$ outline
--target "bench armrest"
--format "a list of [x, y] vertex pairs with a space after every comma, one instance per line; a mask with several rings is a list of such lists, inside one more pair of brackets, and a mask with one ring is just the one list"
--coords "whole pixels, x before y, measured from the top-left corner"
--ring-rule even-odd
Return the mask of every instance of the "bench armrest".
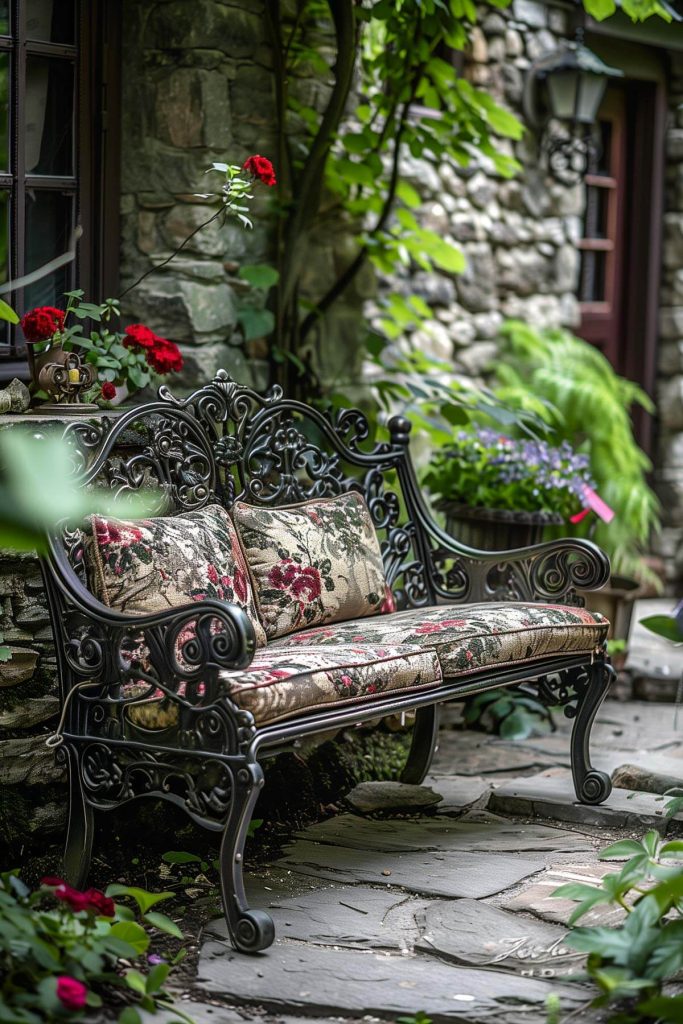
[[403, 488], [410, 496], [416, 522], [413, 542], [418, 561], [404, 568], [405, 587], [410, 603], [424, 603], [419, 594], [429, 594], [430, 585], [439, 599], [458, 603], [492, 601], [537, 601], [583, 606], [584, 600], [577, 590], [597, 590], [606, 585], [610, 576], [610, 563], [606, 554], [593, 542], [577, 538], [565, 538], [507, 551], [481, 551], [460, 543], [436, 523], [425, 503], [411, 460], [406, 458], [403, 468]]
[[[243, 608], [225, 601], [212, 598], [142, 615], [130, 615], [107, 606], [97, 599], [83, 584], [69, 562], [62, 544], [50, 538], [48, 555], [44, 561], [44, 568], [50, 584], [58, 588], [62, 596], [62, 609], [53, 608], [53, 622], [58, 621], [62, 635], [56, 638], [75, 680], [101, 681], [103, 685], [119, 685], [123, 677], [160, 681], [165, 692], [178, 692], [179, 685], [201, 681], [205, 685], [208, 703], [218, 693], [216, 682], [221, 669], [243, 669], [251, 663], [256, 647], [254, 627]], [[132, 646], [144, 647], [144, 656], [151, 667], [151, 673], [140, 669], [125, 656]], [[179, 637], [191, 627], [193, 631], [179, 644]]]

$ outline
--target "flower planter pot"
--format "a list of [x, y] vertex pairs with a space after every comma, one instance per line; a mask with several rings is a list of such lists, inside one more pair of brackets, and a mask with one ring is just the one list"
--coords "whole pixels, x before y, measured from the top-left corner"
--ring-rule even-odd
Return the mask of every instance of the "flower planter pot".
[[445, 515], [447, 531], [459, 541], [471, 547], [486, 551], [503, 550], [528, 546], [542, 541], [545, 527], [561, 525], [564, 521], [562, 517], [556, 514], [541, 512], [525, 512], [466, 505], [445, 500], [441, 500], [435, 507]]
[[610, 627], [608, 638], [628, 640], [634, 603], [637, 598], [643, 596], [640, 590], [640, 585], [637, 580], [627, 577], [613, 574], [607, 587], [602, 590], [585, 593], [586, 607], [593, 612], [600, 612], [610, 621]]

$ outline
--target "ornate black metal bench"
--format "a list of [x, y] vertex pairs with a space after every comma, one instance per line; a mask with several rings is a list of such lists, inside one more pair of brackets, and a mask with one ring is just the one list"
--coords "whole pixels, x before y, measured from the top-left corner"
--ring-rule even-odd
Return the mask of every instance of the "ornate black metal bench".
[[[609, 561], [594, 544], [571, 538], [508, 552], [484, 553], [459, 545], [434, 522], [422, 498], [408, 453], [410, 423], [397, 416], [389, 423], [390, 441], [373, 445], [362, 413], [342, 410], [333, 420], [275, 390], [263, 397], [220, 373], [213, 382], [182, 401], [162, 387], [156, 402], [129, 411], [112, 424], [72, 423], [66, 431], [82, 486], [102, 485], [118, 493], [153, 487], [161, 514], [184, 513], [216, 503], [229, 510], [239, 500], [265, 510], [356, 491], [363, 495], [379, 537], [386, 578], [399, 610], [292, 636], [267, 644], [281, 658], [301, 640], [320, 645], [321, 664], [352, 644], [366, 653], [364, 671], [382, 670], [390, 651], [403, 651], [401, 688], [397, 670], [386, 669], [383, 686], [366, 685], [361, 694], [345, 674], [331, 703], [306, 706], [305, 687], [295, 689], [299, 705], [283, 714], [264, 714], [240, 696], [255, 662], [255, 626], [242, 608], [214, 597], [140, 616], [115, 609], [95, 598], [87, 585], [82, 530], [64, 523], [51, 537], [43, 565], [57, 649], [64, 717], [58, 756], [68, 762], [70, 806], [65, 868], [73, 885], [86, 881], [94, 832], [93, 813], [148, 794], [178, 803], [198, 825], [223, 833], [220, 863], [225, 914], [234, 946], [250, 953], [266, 948], [273, 941], [273, 925], [265, 911], [248, 909], [242, 879], [242, 858], [249, 821], [264, 778], [259, 760], [285, 750], [303, 736], [413, 709], [417, 716], [404, 781], [420, 782], [428, 770], [436, 742], [438, 704], [489, 688], [534, 680], [542, 697], [574, 719], [571, 746], [573, 778], [579, 801], [600, 803], [610, 792], [609, 776], [591, 768], [588, 747], [590, 728], [613, 673], [603, 653], [607, 622], [586, 612], [577, 590], [601, 588], [609, 577]], [[132, 711], [164, 705], [164, 722], [148, 728]], [[419, 663], [419, 672], [406, 683], [405, 666]], [[270, 693], [261, 673], [258, 692]], [[370, 637], [357, 637], [362, 622]]]

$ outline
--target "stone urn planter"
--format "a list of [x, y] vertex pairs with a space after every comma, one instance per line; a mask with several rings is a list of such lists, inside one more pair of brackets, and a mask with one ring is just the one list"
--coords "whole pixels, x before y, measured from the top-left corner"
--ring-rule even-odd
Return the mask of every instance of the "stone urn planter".
[[471, 506], [442, 499], [435, 507], [445, 515], [447, 531], [460, 542], [477, 549], [491, 551], [523, 547], [542, 542], [545, 529], [550, 526], [559, 526], [565, 522], [561, 516], [554, 513], [515, 511], [477, 506]]

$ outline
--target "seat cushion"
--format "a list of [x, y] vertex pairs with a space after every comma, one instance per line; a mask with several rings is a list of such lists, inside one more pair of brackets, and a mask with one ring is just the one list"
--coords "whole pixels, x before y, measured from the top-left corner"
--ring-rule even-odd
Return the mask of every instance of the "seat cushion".
[[301, 644], [290, 650], [274, 650], [270, 647], [258, 653], [249, 668], [240, 672], [222, 672], [221, 677], [227, 696], [243, 709], [251, 711], [257, 724], [264, 725], [313, 711], [348, 704], [364, 703], [391, 692], [420, 690], [438, 685], [442, 679], [438, 659], [433, 651], [409, 646], [343, 645], [321, 648]]
[[[398, 646], [343, 644], [322, 648], [298, 644], [295, 648], [275, 650], [270, 647], [258, 651], [249, 668], [238, 672], [221, 672], [220, 678], [224, 694], [239, 707], [252, 713], [257, 724], [262, 726], [315, 711], [351, 704], [362, 704], [392, 692], [409, 692], [437, 686], [442, 680], [438, 659], [433, 650], [405, 645]], [[177, 709], [168, 699], [155, 697], [127, 707], [127, 715], [133, 725], [147, 729], [165, 729], [177, 723]], [[126, 696], [134, 696], [136, 691], [130, 690]]]
[[534, 662], [551, 656], [593, 652], [606, 638], [609, 623], [602, 615], [582, 608], [532, 603], [492, 602], [469, 605], [451, 605], [401, 611], [372, 620], [363, 619], [327, 625], [282, 638], [269, 645], [269, 650], [290, 649], [298, 645], [323, 647], [353, 643], [363, 644], [416, 645], [436, 650], [445, 679], [466, 674], [494, 665], [501, 667]]
[[393, 598], [386, 582], [379, 543], [366, 502], [359, 493], [350, 492], [332, 498], [316, 499], [288, 507], [268, 508], [236, 502], [232, 512], [252, 577], [258, 610], [269, 640], [318, 624], [374, 615], [393, 610]]
[[164, 610], [208, 598], [217, 598], [237, 604], [244, 609], [254, 625], [257, 645], [264, 646], [266, 638], [256, 610], [248, 569], [232, 522], [223, 508], [215, 503], [199, 510], [173, 516], [134, 521], [126, 521], [95, 515], [90, 516], [91, 530], [84, 547], [90, 588], [101, 601], [109, 606], [131, 614], [142, 614]]

